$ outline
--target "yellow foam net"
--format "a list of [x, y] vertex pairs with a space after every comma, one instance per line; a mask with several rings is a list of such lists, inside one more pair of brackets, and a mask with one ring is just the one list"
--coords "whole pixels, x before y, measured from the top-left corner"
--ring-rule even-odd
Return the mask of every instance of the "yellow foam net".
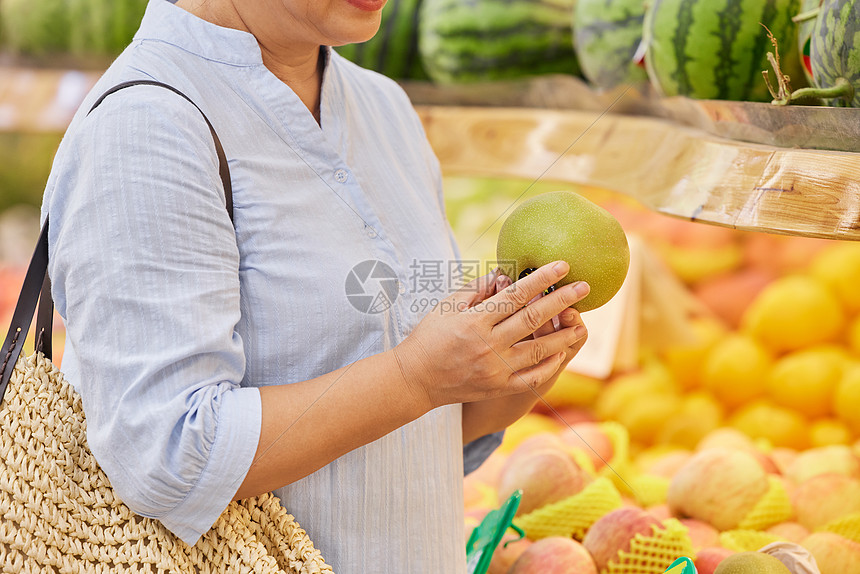
[[633, 477], [628, 480], [629, 485], [638, 504], [646, 508], [654, 505], [661, 504], [666, 502], [670, 481], [668, 478], [654, 475], [641, 474]]
[[604, 477], [596, 479], [577, 494], [560, 501], [544, 506], [514, 520], [514, 524], [525, 531], [528, 539], [537, 540], [552, 536], [574, 537], [581, 541], [589, 527], [605, 514], [622, 506], [621, 495], [610, 480]]
[[860, 544], [860, 513], [854, 514], [850, 514], [830, 522], [823, 526], [820, 530], [834, 533]]
[[769, 476], [769, 489], [756, 504], [743, 520], [738, 524], [738, 529], [745, 530], [762, 530], [791, 518], [793, 514], [793, 510], [790, 499], [783, 484], [777, 477]]
[[637, 533], [631, 542], [629, 551], [621, 551], [615, 560], [610, 561], [605, 572], [609, 574], [662, 574], [677, 559], [682, 556], [694, 557], [694, 552], [687, 528], [676, 519], [670, 518], [662, 522], [664, 528], [653, 526], [653, 533], [650, 537]]
[[719, 537], [721, 546], [736, 552], [756, 551], [768, 544], [784, 540], [777, 535], [757, 530], [736, 529], [722, 532]]
[[630, 442], [628, 430], [622, 424], [612, 421], [600, 423], [600, 429], [606, 434], [613, 446], [613, 456], [606, 466], [600, 469], [598, 475], [609, 478], [622, 494], [628, 496], [635, 496], [634, 490], [629, 483], [629, 479], [637, 474], [630, 457]]

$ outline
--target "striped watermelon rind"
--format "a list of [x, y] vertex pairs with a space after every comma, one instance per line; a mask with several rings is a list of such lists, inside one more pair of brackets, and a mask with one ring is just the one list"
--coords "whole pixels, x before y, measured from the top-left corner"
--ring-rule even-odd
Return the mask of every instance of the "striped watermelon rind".
[[389, 0], [383, 10], [380, 27], [375, 36], [366, 42], [341, 46], [334, 48], [339, 54], [361, 66], [381, 73], [395, 79], [423, 80], [428, 78], [418, 51], [418, 34], [420, 19], [420, 7], [423, 0]]
[[[821, 7], [821, 11], [816, 21], [811, 44], [811, 65], [819, 96], [826, 97], [831, 94], [822, 94], [821, 89], [836, 88], [841, 82], [845, 87], [843, 91], [846, 97], [836, 98], [830, 101], [830, 105], [860, 107], [860, 0], [825, 0]], [[805, 90], [804, 95], [815, 97], [814, 90]]]
[[578, 74], [579, 70], [573, 48], [571, 21], [574, 0], [519, 0], [514, 2], [503, 0], [422, 0], [419, 51], [430, 79], [438, 83], [446, 84], [498, 80], [553, 73]]
[[820, 7], [823, 0], [802, 0], [800, 16], [804, 17], [798, 22], [797, 46], [803, 72], [809, 85], [814, 85], [813, 75], [811, 69], [811, 38], [814, 29], [818, 11], [820, 11]]
[[632, 59], [642, 39], [642, 33], [645, 10], [644, 0], [577, 0], [573, 15], [573, 33], [576, 55], [583, 74], [588, 81], [599, 88], [609, 89], [622, 84], [640, 84], [648, 81], [647, 72]]
[[702, 99], [769, 101], [771, 97], [760, 73], [769, 67], [767, 55], [772, 46], [762, 24], [770, 29], [779, 43], [784, 69], [793, 79], [803, 77], [799, 69], [796, 47], [797, 26], [791, 18], [799, 12], [799, 0], [654, 0], [646, 14], [644, 32], [647, 45], [646, 66], [650, 80], [658, 91], [667, 96], [680, 95]]

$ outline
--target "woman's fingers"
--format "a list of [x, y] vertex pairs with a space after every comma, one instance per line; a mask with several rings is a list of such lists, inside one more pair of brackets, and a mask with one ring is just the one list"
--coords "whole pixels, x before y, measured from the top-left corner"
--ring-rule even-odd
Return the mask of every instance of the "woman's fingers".
[[584, 326], [579, 325], [575, 327], [568, 327], [548, 335], [531, 340], [523, 341], [516, 343], [505, 357], [505, 361], [512, 371], [518, 371], [539, 364], [547, 358], [559, 353], [567, 354], [576, 344], [578, 340], [586, 336], [587, 332]]
[[[482, 315], [482, 320], [488, 321], [492, 326], [515, 314], [524, 307], [535, 297], [549, 288], [565, 276], [569, 270], [568, 263], [561, 261], [557, 261], [543, 266], [527, 276], [517, 281], [492, 297], [475, 306], [474, 311]], [[529, 334], [541, 325], [536, 325]]]
[[513, 372], [509, 378], [509, 383], [514, 389], [515, 393], [534, 390], [554, 376], [562, 364], [565, 359], [565, 354], [561, 352], [549, 356], [538, 364]]
[[466, 284], [451, 295], [443, 302], [449, 311], [465, 311], [480, 303], [495, 294], [497, 289], [497, 280], [500, 276], [500, 270], [497, 268], [490, 273], [477, 278]]
[[586, 296], [589, 291], [588, 285], [582, 281], [559, 288], [517, 312], [495, 326], [493, 330], [494, 336], [502, 345], [510, 345], [527, 337], [537, 331], [554, 317]]

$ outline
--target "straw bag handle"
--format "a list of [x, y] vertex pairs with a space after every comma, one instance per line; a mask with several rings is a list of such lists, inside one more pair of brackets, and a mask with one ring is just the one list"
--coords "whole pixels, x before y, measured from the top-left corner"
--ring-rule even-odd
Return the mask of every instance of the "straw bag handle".
[[[52, 335], [53, 304], [50, 280], [47, 272], [48, 258], [48, 217], [46, 216], [36, 247], [27, 271], [13, 316], [12, 322], [0, 352], [0, 401], [1, 403], [18, 357], [21, 352], [38, 303], [37, 330], [35, 350], [42, 352], [48, 359], [52, 357], [51, 339]], [[231, 180], [227, 159], [218, 136], [206, 115], [188, 96], [170, 85], [150, 80], [136, 80], [121, 83], [113, 87], [100, 96], [89, 111], [88, 115], [103, 102], [106, 97], [124, 88], [139, 85], [159, 86], [170, 90], [187, 100], [198, 109], [209, 127], [219, 161], [219, 173], [224, 189], [228, 214], [233, 222], [233, 204]]]

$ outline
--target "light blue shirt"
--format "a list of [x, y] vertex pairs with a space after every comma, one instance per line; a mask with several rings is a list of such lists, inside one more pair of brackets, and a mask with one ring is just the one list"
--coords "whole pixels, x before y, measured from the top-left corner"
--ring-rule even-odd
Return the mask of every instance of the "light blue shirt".
[[[440, 262], [443, 270], [458, 257], [444, 213], [439, 166], [407, 97], [393, 81], [353, 65], [329, 50], [321, 93], [321, 128], [295, 94], [263, 66], [259, 47], [252, 35], [206, 22], [163, 0], [151, 0], [136, 38], [101, 79], [72, 122], [57, 153], [42, 209], [50, 215], [50, 272], [56, 306], [68, 326], [63, 371], [82, 395], [91, 449], [123, 501], [140, 514], [157, 518], [188, 543], [194, 543], [217, 519], [246, 475], [256, 450], [262, 420], [258, 387], [307, 380], [397, 345], [427, 312], [414, 285], [416, 262]], [[275, 491], [338, 573], [464, 573], [462, 485], [464, 469], [460, 404], [438, 409], [372, 443], [351, 452], [304, 479]], [[218, 133], [229, 159], [235, 204], [235, 229], [228, 216], [211, 135], [196, 108], [164, 88], [137, 86], [112, 95], [87, 118], [93, 100], [112, 85], [131, 79], [156, 79], [180, 89], [204, 110]], [[499, 443], [496, 435], [468, 445], [467, 468], [474, 468]], [[364, 261], [379, 261], [390, 267], [392, 281], [365, 276]], [[287, 433], [282, 440], [310, 440]]]

